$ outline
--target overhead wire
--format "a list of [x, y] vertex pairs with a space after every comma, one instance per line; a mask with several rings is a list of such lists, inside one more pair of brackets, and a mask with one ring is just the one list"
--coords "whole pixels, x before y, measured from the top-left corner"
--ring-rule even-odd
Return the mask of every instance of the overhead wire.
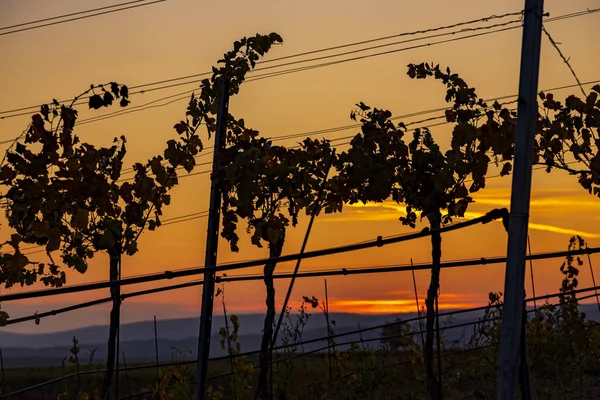
[[[212, 72], [202, 72], [204, 73], [193, 74], [180, 77], [157, 81], [129, 87], [134, 89], [166, 83], [174, 82], [195, 77], [210, 76]], [[596, 8], [562, 15], [546, 19], [545, 23], [584, 16], [600, 12], [600, 8]], [[29, 114], [29, 113], [7, 116], [2, 116], [2, 114], [7, 114], [20, 111], [29, 110], [35, 110], [39, 108], [39, 104], [34, 106], [25, 107], [9, 110], [0, 111], [0, 119]], [[295, 54], [270, 60], [263, 60], [256, 65], [296, 57], [305, 54], [312, 54], [329, 50], [327, 49], [319, 49], [317, 50]], [[149, 91], [160, 90], [177, 86], [185, 85], [200, 82], [196, 80], [173, 85], [171, 85], [145, 90], [140, 90], [131, 94], [145, 93]], [[430, 31], [448, 29], [452, 27], [456, 24], [441, 27], [429, 29], [425, 31]], [[422, 31], [415, 31], [392, 35], [393, 37], [406, 36]], [[360, 44], [363, 42], [356, 42], [333, 47], [348, 47]], [[383, 37], [368, 40], [368, 42], [372, 42], [385, 39], [389, 37]], [[478, 20], [474, 20], [475, 22], [479, 21], [483, 22], [490, 19], [490, 17], [485, 17]], [[449, 35], [460, 33], [462, 31], [458, 31], [447, 34]], [[263, 68], [258, 68], [253, 71], [256, 72], [261, 71]], [[517, 15], [520, 13], [511, 13], [507, 15]], [[64, 100], [60, 102], [71, 101], [69, 100]], [[268, 68], [274, 68], [272, 65]]]
[[[199, 212], [193, 213], [181, 216], [174, 217], [162, 220], [161, 221], [160, 226], [166, 226], [181, 223], [208, 217], [208, 210]], [[31, 246], [26, 248], [20, 249], [22, 254], [26, 256], [39, 253], [46, 252], [44, 245], [39, 245], [37, 246]]]
[[[304, 132], [273, 137], [271, 139], [275, 141], [285, 140], [297, 138], [314, 136], [320, 134], [324, 135], [341, 131], [359, 128], [361, 124], [349, 124], [347, 125]], [[392, 117], [391, 120], [399, 120], [435, 112], [446, 111], [447, 107], [432, 109], [414, 112], [402, 115]], [[506, 95], [483, 100], [486, 102], [501, 100], [509, 98], [516, 97], [516, 95]], [[553, 91], [566, 89], [578, 86], [579, 85], [564, 85], [562, 86], [546, 89], [543, 91]], [[446, 115], [441, 115], [433, 118], [412, 122], [406, 126], [413, 124], [420, 123], [437, 119], [443, 119]], [[206, 151], [194, 157], [197, 158], [203, 157], [212, 154], [212, 151]], [[582, 85], [599, 84], [600, 80], [595, 80], [582, 83]], [[162, 99], [158, 99], [144, 105], [137, 106], [140, 107], [179, 95], [179, 94], [171, 96]], [[134, 172], [134, 168], [128, 168], [123, 170], [123, 174], [128, 174]], [[332, 139], [334, 141], [350, 139], [354, 136], [347, 136], [345, 137]], [[439, 124], [427, 125], [428, 128], [446, 124], [449, 122], [444, 122]], [[207, 165], [212, 164], [211, 162], [196, 165]], [[11, 141], [0, 142], [0, 144], [5, 144]], [[80, 125], [89, 120], [84, 120]]]
[[84, 14], [97, 11], [119, 7], [132, 4], [145, 2], [149, 0], [135, 0], [131, 1], [112, 5], [103, 7], [76, 12], [57, 16], [21, 23], [16, 24], [9, 26], [0, 27], [0, 31], [38, 23], [43, 22], [64, 18], [72, 16]]
[[[190, 98], [190, 95], [197, 89], [194, 89], [157, 99], [137, 106], [129, 107], [127, 109], [115, 111], [107, 114], [84, 119], [76, 124], [79, 126], [114, 118], [114, 117], [128, 114], [155, 108], [163, 107]], [[167, 99], [174, 99], [165, 103], [159, 104], [154, 104]]]
[[[272, 59], [259, 61], [256, 65], [260, 65], [308, 55], [366, 44], [398, 37], [415, 35], [454, 28], [479, 22], [486, 22], [493, 19], [498, 19], [523, 14], [520, 10], [519, 12], [505, 14], [499, 16], [493, 15], [473, 20], [421, 30], [406, 32], [388, 36], [379, 37], [361, 41], [348, 43], [327, 48], [323, 48]], [[143, 88], [156, 85], [205, 76], [210, 76], [213, 72], [204, 72], [193, 74], [151, 82], [130, 87], [131, 90]], [[0, 111], [1, 114], [32, 109], [37, 109], [41, 105], [25, 107], [10, 110]], [[144, 93], [148, 91], [141, 90], [135, 93]], [[197, 83], [197, 80], [183, 84]], [[262, 70], [260, 67], [254, 71]], [[174, 87], [170, 85], [163, 88]], [[272, 66], [267, 68], [276, 68]], [[60, 103], [70, 100], [64, 100]]]
[[[286, 70], [269, 72], [264, 74], [254, 75], [256, 72], [314, 61], [321, 59], [338, 57], [340, 55], [328, 55], [315, 59], [303, 60], [277, 65], [272, 65], [255, 69], [250, 72], [252, 74], [245, 82], [249, 82], [272, 78], [278, 76], [286, 75], [345, 63], [390, 54], [448, 43], [500, 32], [508, 29], [506, 28], [495, 30], [437, 41], [370, 54], [305, 66], [292, 68]], [[40, 106], [31, 106], [22, 108], [5, 111], [0, 111], [0, 119], [4, 119], [27, 115], [31, 112], [38, 109]], [[130, 96], [165, 89], [199, 83], [198, 79], [193, 81], [180, 82], [158, 87], [130, 92]], [[471, 30], [488, 30], [500, 26], [504, 26], [507, 24], [498, 24], [488, 27], [482, 27], [474, 28]], [[440, 36], [453, 36], [464, 32], [458, 31], [437, 35]], [[370, 51], [380, 46], [362, 49], [351, 52], [352, 53]], [[88, 99], [82, 99], [74, 104], [85, 104]], [[404, 42], [412, 42], [426, 39], [413, 39]], [[511, 21], [512, 25], [520, 21]], [[181, 93], [182, 94], [190, 92], [189, 90]], [[18, 111], [31, 110], [26, 112], [20, 112]], [[15, 114], [9, 114], [12, 112], [18, 112]], [[518, 27], [516, 26], [509, 29]]]
[[[112, 301], [111, 296], [89, 301], [45, 312], [17, 318], [9, 319], [7, 324], [10, 325], [52, 316], [105, 303]], [[122, 301], [128, 298], [143, 296], [169, 291], [183, 289], [203, 285], [201, 279], [188, 282], [122, 294], [120, 298]], [[359, 273], [372, 273], [401, 272], [431, 269], [431, 264], [423, 264], [421, 265], [409, 265], [390, 267], [373, 267], [367, 270], [363, 269], [358, 270], [342, 268], [342, 270], [347, 270], [348, 274], [342, 275], [350, 275], [355, 271], [363, 271]], [[505, 257], [482, 258], [478, 259], [470, 259], [462, 264], [458, 261], [440, 263], [441, 268], [448, 268], [495, 264], [505, 262]], [[585, 254], [587, 250], [581, 250], [574, 253], [567, 251], [548, 253], [529, 254], [528, 259], [549, 259], [578, 254]], [[263, 279], [262, 275], [239, 275], [241, 276], [218, 277], [217, 283], [244, 282]], [[316, 276], [313, 271], [299, 273], [296, 277], [305, 278], [339, 275], [340, 268], [326, 270]], [[334, 338], [351, 335], [356, 333], [379, 329], [386, 326], [399, 324], [394, 322], [337, 334]], [[489, 305], [474, 308], [462, 309], [445, 313], [440, 313], [441, 317], [485, 310]], [[546, 300], [560, 295], [560, 293], [553, 293], [530, 298], [524, 301], [533, 302], [540, 300]], [[600, 287], [594, 286], [573, 291], [573, 295], [592, 291], [596, 292]], [[289, 279], [295, 274], [291, 273], [281, 274], [273, 275], [273, 279]], [[426, 317], [422, 316], [402, 321], [404, 323], [412, 322]], [[597, 293], [578, 299], [581, 300], [598, 296]], [[600, 248], [592, 249], [592, 254], [600, 252]]]
[[[273, 141], [278, 141], [313, 136], [321, 134], [325, 135], [342, 131], [359, 128], [361, 124], [349, 124], [347, 125], [304, 132], [277, 136], [270, 139]], [[448, 110], [447, 106], [441, 108], [419, 111], [397, 116], [391, 117], [390, 120], [401, 120], [412, 117]], [[445, 114], [418, 121], [414, 121], [406, 124], [406, 126], [410, 126], [416, 124], [445, 118]], [[484, 100], [485, 102], [496, 101], [514, 97], [517, 95], [505, 95]], [[555, 91], [575, 87], [578, 85], [566, 85], [547, 89], [543, 91]], [[212, 154], [212, 151], [206, 151], [194, 157], [197, 159]], [[353, 138], [353, 135], [332, 139], [332, 142]], [[450, 122], [444, 122], [436, 124], [431, 124], [424, 127], [429, 128], [447, 124]], [[594, 84], [600, 82], [600, 80], [584, 82], [582, 85]], [[135, 171], [133, 168], [123, 170], [124, 175]], [[212, 164], [212, 162], [207, 162], [196, 165], [207, 165]], [[295, 146], [292, 148], [297, 148], [301, 146]], [[349, 142], [340, 144], [349, 144]]]
[[[258, 62], [257, 65], [260, 65], [286, 59], [354, 46], [388, 39], [396, 37], [407, 36], [454, 28], [454, 27], [481, 22], [486, 22], [492, 19], [501, 18], [520, 14], [523, 12], [516, 12], [498, 16], [490, 16], [474, 20], [423, 30], [402, 33], [389, 36], [371, 39], [364, 41], [350, 43], [323, 49], [319, 49], [310, 51]], [[194, 74], [132, 86], [129, 89], [137, 89], [191, 78], [212, 75], [211, 71], [202, 73]], [[578, 17], [591, 14], [600, 11], [600, 8], [558, 16], [560, 17], [550, 18], [544, 22], [553, 22], [554, 20]], [[169, 85], [158, 88], [154, 88], [146, 90], [139, 90], [130, 94], [145, 93], [151, 91], [200, 82], [196, 80], [181, 83], [174, 85]], [[0, 115], [25, 110], [37, 109], [40, 105], [32, 106], [8, 110], [0, 111]], [[290, 63], [273, 66], [255, 68], [254, 72], [280, 67], [283, 65], [293, 65]], [[470, 31], [464, 29], [443, 34], [446, 35], [454, 35]], [[490, 29], [499, 25], [495, 24], [482, 27], [473, 28], [471, 30]], [[371, 50], [373, 46], [360, 49], [360, 51], [366, 51]], [[334, 54], [326, 57], [337, 57], [341, 54]], [[293, 63], [302, 63], [312, 60], [303, 60]], [[416, 38], [411, 41], [422, 40], [426, 38]], [[520, 21], [515, 20], [509, 23], [516, 23]], [[517, 26], [512, 28], [519, 28]], [[374, 56], [381, 54], [375, 54]], [[354, 59], [348, 60], [353, 61]]]
[[495, 19], [502, 19], [508, 17], [522, 15], [522, 11], [517, 12], [507, 13], [500, 15], [491, 15], [487, 17], [457, 23], [429, 29], [419, 30], [369, 39], [356, 42], [328, 47], [299, 53], [287, 56], [284, 56], [269, 60], [262, 61], [263, 63], [280, 61], [288, 59], [325, 52], [366, 44], [373, 43], [379, 41], [392, 39], [405, 36], [410, 36], [428, 33], [447, 29], [451, 29], [463, 26], [487, 21]]
[[[432, 231], [427, 228], [419, 232], [406, 234], [384, 239], [382, 237], [362, 243], [345, 245], [310, 251], [300, 254], [291, 254], [273, 258], [260, 259], [219, 265], [214, 268], [215, 273], [240, 269], [245, 269], [263, 265], [269, 262], [283, 263], [285, 262], [326, 256], [361, 250], [409, 241], [431, 235]], [[60, 294], [81, 292], [111, 287], [116, 284], [120, 286], [191, 276], [203, 273], [204, 267], [198, 267], [184, 270], [172, 271], [148, 275], [144, 277], [122, 279], [118, 283], [108, 282], [89, 284], [45, 290], [30, 291], [22, 293], [16, 293], [0, 295], [0, 302], [50, 296]], [[448, 226], [441, 227], [438, 232], [443, 233], [462, 229], [479, 224], [485, 224], [497, 219], [505, 217], [509, 211], [505, 209], [495, 209], [482, 216]], [[595, 252], [594, 248], [586, 251]]]
[[[0, 32], [0, 36], [3, 36], [17, 33], [65, 23], [89, 18], [108, 14], [127, 10], [146, 6], [167, 1], [168, 0], [154, 0], [149, 2], [135, 1], [100, 8], [92, 10], [88, 10], [40, 20], [18, 24], [11, 27], [4, 27], [0, 28], [0, 31], [10, 29], [16, 27], [34, 24], [35, 23], [53, 20], [57, 19], [61, 19], [60, 21], [49, 22], [44, 24], [27, 27], [14, 30], [10, 30], [7, 32]], [[117, 9], [104, 11], [88, 15], [84, 15], [72, 18], [64, 19], [61, 18], [69, 16], [85, 14], [94, 11], [107, 9], [140, 2], [143, 4], [130, 5], [130, 6]]]

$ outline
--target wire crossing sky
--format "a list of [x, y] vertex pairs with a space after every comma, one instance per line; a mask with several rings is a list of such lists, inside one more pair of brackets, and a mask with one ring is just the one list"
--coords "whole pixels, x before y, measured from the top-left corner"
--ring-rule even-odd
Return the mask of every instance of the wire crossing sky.
[[[146, 6], [167, 1], [165, 0], [156, 0], [144, 3], [145, 0], [138, 0], [104, 7], [66, 14], [54, 17], [46, 18], [34, 21], [16, 24], [11, 26], [0, 27], [0, 36], [15, 34], [16, 33], [65, 23], [99, 16]], [[137, 3], [143, 3], [126, 7], [122, 7], [128, 5]], [[108, 10], [96, 13], [91, 13], [99, 10]], [[64, 19], [68, 17], [75, 16], [78, 15], [78, 17]], [[123, 8], [113, 9], [117, 7]], [[38, 23], [46, 22], [42, 24]]]

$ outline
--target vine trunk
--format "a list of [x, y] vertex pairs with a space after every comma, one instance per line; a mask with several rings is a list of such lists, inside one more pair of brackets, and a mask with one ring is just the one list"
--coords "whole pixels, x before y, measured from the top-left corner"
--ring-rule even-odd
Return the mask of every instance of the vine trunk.
[[439, 212], [428, 217], [431, 231], [432, 259], [432, 268], [430, 284], [427, 292], [426, 305], [426, 336], [424, 353], [427, 381], [427, 386], [431, 400], [439, 400], [441, 397], [441, 392], [438, 381], [435, 375], [433, 364], [434, 356], [434, 326], [436, 318], [435, 301], [438, 295], [440, 279], [441, 245], [441, 235], [439, 231], [441, 216]]
[[[259, 359], [259, 366], [260, 366], [258, 387], [255, 398], [263, 400], [271, 398], [269, 393], [268, 376], [270, 360], [269, 351], [274, 329], [275, 309], [275, 292], [273, 274], [276, 266], [276, 262], [268, 262], [264, 268], [264, 281], [266, 288], [266, 302], [267, 310], [264, 322], [263, 333], [261, 344]], [[270, 258], [276, 258], [281, 256], [285, 239], [282, 234], [281, 237], [269, 245]]]
[[[105, 399], [109, 398], [109, 390], [111, 385], [115, 364], [118, 331], [120, 322], [120, 286], [117, 284], [113, 284], [110, 289], [112, 300], [112, 308], [110, 314], [110, 319], [107, 361], [106, 370], [102, 387], [101, 398]], [[118, 283], [119, 272], [121, 261], [121, 252], [117, 245], [109, 250], [110, 262], [109, 274], [111, 283]]]

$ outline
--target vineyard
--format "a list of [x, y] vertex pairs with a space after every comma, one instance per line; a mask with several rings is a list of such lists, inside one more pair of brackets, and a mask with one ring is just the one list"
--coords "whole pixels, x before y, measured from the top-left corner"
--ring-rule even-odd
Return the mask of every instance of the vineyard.
[[[80, 345], [84, 337], [64, 337], [71, 350], [57, 366], [5, 368], [0, 342], [0, 399], [264, 399], [551, 399], [600, 397], [600, 300], [591, 257], [600, 251], [571, 230], [563, 248], [533, 254], [529, 236], [532, 171], [541, 170], [550, 178], [564, 172], [594, 201], [600, 201], [600, 80], [582, 82], [547, 27], [553, 22], [596, 15], [600, 8], [549, 17], [541, 0], [526, 0], [524, 10], [269, 59], [284, 41], [278, 33], [242, 37], [214, 65], [211, 72], [132, 86], [119, 82], [94, 84], [72, 99], [0, 112], [0, 119], [31, 117], [22, 134], [1, 143], [8, 146], [0, 166], [0, 195], [6, 216], [1, 228], [7, 240], [0, 244], [0, 305], [0, 326], [7, 328], [105, 304], [111, 307], [106, 347], [101, 357]], [[360, 102], [350, 112], [351, 125], [270, 138], [251, 128], [245, 119], [234, 116], [234, 100], [247, 83], [389, 54], [461, 41], [522, 28], [519, 94], [485, 99], [452, 68], [429, 62], [407, 64], [403, 80], [436, 84], [444, 89], [446, 107], [401, 115]], [[159, 334], [155, 317], [152, 362], [127, 361], [121, 334], [123, 301], [160, 293], [168, 297], [188, 287], [203, 291], [194, 352], [173, 348], [172, 361], [159, 360]], [[330, 308], [327, 281], [347, 276], [404, 277], [412, 273], [415, 312], [382, 323], [354, 328], [338, 325]], [[177, 102], [189, 102], [162, 151], [148, 159], [131, 163], [127, 135], [116, 136], [108, 148], [79, 137], [80, 126]], [[204, 265], [122, 277], [122, 263], [145, 249], [141, 238], [150, 230], [206, 218], [207, 224]], [[393, 204], [397, 213], [395, 224], [411, 232], [307, 250], [314, 223], [328, 216], [347, 214], [352, 207]], [[441, 272], [450, 269], [482, 269], [505, 264], [505, 282], [487, 295], [488, 305], [444, 309]], [[418, 240], [429, 242], [431, 262], [302, 270], [302, 262], [405, 244], [407, 249]], [[469, 259], [442, 261], [445, 239], [451, 234], [463, 235], [485, 224], [499, 243], [508, 242], [506, 257], [483, 255]], [[228, 307], [233, 282], [248, 284], [254, 280], [264, 284], [264, 310], [260, 332], [250, 331]], [[163, 218], [185, 177], [209, 175], [209, 210]], [[545, 37], [577, 83], [539, 90], [540, 46]], [[110, 291], [108, 296], [27, 315], [13, 315], [10, 305], [19, 301], [43, 302], [63, 294], [85, 295], [99, 289]], [[475, 196], [485, 191], [490, 178], [512, 178], [510, 208], [489, 208], [484, 214], [472, 211]], [[57, 22], [46, 20], [2, 28], [0, 36], [164, 2], [139, 0], [87, 11], [93, 13]], [[552, 264], [560, 277], [554, 293], [535, 295], [533, 260]], [[135, 98], [147, 92], [189, 83], [193, 77], [200, 87], [139, 105]], [[72, 275], [88, 273], [93, 258], [105, 260], [110, 280], [72, 284]], [[224, 263], [217, 259], [224, 252], [241, 253], [242, 242], [267, 252], [264, 258]], [[297, 280], [324, 278], [324, 296], [298, 292]], [[290, 236], [301, 220], [308, 221], [299, 252], [289, 254]], [[418, 293], [415, 271], [430, 272], [427, 293]], [[450, 127], [449, 146], [441, 145], [432, 128]], [[259, 334], [260, 342], [250, 349], [240, 338], [246, 334]], [[276, 281], [285, 283], [284, 301], [276, 302]], [[328, 133], [359, 130], [351, 136], [329, 140]], [[324, 322], [325, 332], [307, 334], [317, 319]], [[94, 118], [79, 119], [80, 108], [102, 113]], [[588, 270], [592, 281], [583, 285], [579, 273]], [[122, 291], [143, 284], [156, 284], [150, 289]], [[278, 265], [293, 263], [293, 271], [282, 272]], [[277, 142], [289, 139], [299, 141], [290, 147]], [[164, 283], [179, 278], [195, 279], [184, 283]], [[378, 42], [403, 38], [391, 44]], [[259, 266], [261, 274], [248, 273]], [[529, 272], [531, 287], [524, 285]], [[198, 162], [209, 155], [213, 161]]]

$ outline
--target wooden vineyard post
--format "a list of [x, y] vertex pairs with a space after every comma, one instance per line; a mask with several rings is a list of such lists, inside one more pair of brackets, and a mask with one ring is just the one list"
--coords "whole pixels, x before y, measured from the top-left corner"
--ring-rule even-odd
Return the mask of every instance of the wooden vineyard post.
[[216, 131], [214, 137], [214, 145], [209, 212], [204, 269], [204, 274], [200, 323], [198, 342], [197, 364], [194, 400], [204, 400], [206, 393], [206, 381], [210, 348], [212, 317], [214, 301], [215, 271], [217, 258], [220, 217], [220, 212], [222, 197], [221, 186], [217, 179], [217, 172], [220, 167], [220, 155], [224, 146], [226, 127], [226, 120], [228, 115], [229, 85], [227, 78], [222, 78], [221, 85], [221, 94], [219, 99]]
[[[511, 206], [509, 218], [509, 229], [503, 312], [498, 367], [497, 400], [511, 400], [516, 398], [519, 367], [524, 341], [522, 337], [523, 323], [524, 286], [531, 187], [533, 156], [533, 146], [538, 112], [537, 105], [537, 96], [543, 12], [544, 0], [526, 0], [522, 44], [517, 121], [514, 154], [514, 168], [511, 193]], [[528, 385], [528, 381], [521, 384]]]

